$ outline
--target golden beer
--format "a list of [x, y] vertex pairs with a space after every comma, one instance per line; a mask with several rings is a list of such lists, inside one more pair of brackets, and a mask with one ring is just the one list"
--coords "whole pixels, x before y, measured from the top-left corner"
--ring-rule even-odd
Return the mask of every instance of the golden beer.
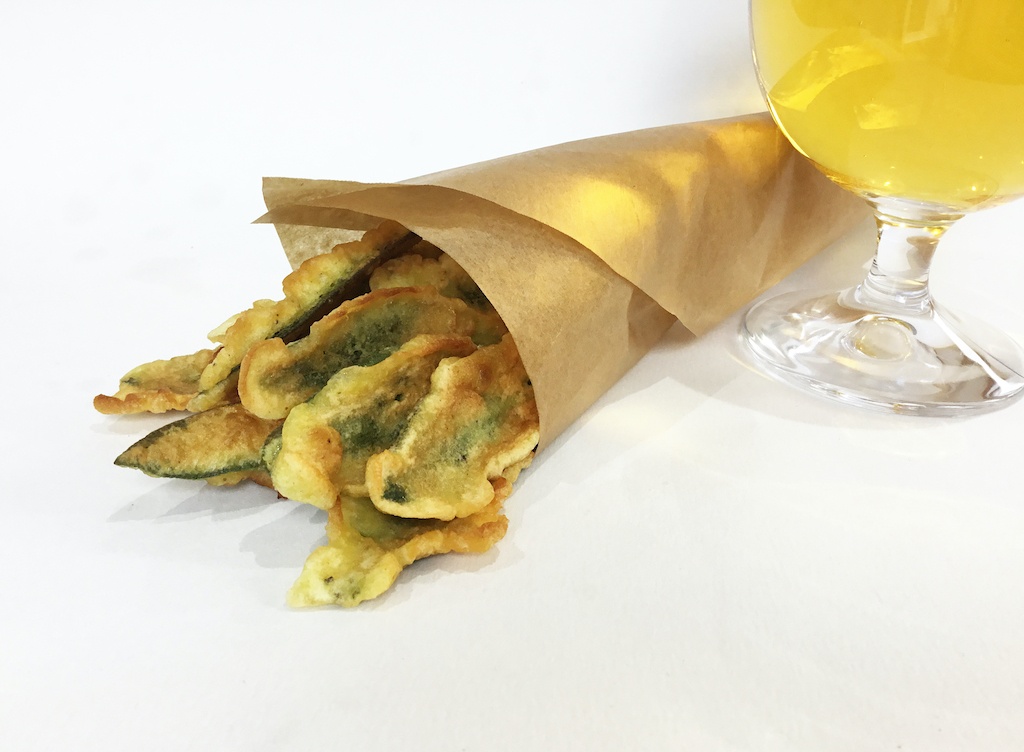
[[835, 181], [867, 197], [898, 197], [941, 205], [961, 211], [993, 204], [1024, 194], [1024, 0], [753, 0], [751, 8], [756, 61], [770, 109], [792, 143]]

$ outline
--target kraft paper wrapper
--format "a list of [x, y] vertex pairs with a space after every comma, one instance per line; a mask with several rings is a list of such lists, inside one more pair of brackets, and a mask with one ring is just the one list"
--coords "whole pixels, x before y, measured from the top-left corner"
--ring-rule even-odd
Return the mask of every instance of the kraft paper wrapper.
[[552, 440], [618, 379], [679, 319], [694, 334], [702, 333], [770, 287], [868, 214], [863, 202], [832, 184], [793, 150], [765, 113], [730, 119], [657, 128], [558, 145], [392, 184], [268, 178], [263, 183], [268, 213], [256, 221], [274, 223], [292, 265], [376, 226], [382, 217], [396, 221], [447, 252], [468, 271], [505, 320], [533, 383], [541, 420], [541, 447]]

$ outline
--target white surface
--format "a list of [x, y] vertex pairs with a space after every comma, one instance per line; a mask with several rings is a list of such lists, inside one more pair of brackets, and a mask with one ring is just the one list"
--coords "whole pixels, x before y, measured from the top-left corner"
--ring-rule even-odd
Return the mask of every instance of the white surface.
[[[261, 213], [260, 176], [267, 174], [388, 181], [574, 138], [755, 110], [759, 101], [746, 50], [745, 2], [430, 2], [288, 4], [166, 3], [21, 4], [6, 8], [0, 34], [6, 331], [3, 523], [0, 527], [0, 748], [7, 750], [809, 750], [1018, 750], [1024, 748], [1024, 594], [1024, 520], [1020, 444], [1024, 405], [961, 422], [877, 416], [821, 402], [769, 382], [741, 364], [733, 350], [734, 320], [695, 343], [674, 332], [535, 463], [508, 504], [510, 534], [487, 556], [431, 559], [411, 567], [387, 596], [354, 610], [288, 611], [282, 596], [322, 533], [323, 515], [252, 487], [227, 490], [156, 480], [111, 466], [112, 457], [162, 419], [112, 419], [93, 414], [89, 400], [138, 362], [196, 349], [208, 329], [255, 298], [274, 295], [286, 267], [272, 229], [247, 223]], [[970, 218], [948, 235], [935, 270], [935, 287], [946, 303], [988, 319], [1024, 339], [1022, 203]], [[856, 277], [871, 245], [867, 227], [786, 282], [836, 284]]]

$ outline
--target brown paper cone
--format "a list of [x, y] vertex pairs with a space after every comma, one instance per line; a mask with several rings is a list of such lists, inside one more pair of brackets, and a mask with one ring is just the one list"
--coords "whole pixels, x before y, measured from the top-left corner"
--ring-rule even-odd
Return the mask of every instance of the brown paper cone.
[[564, 144], [393, 184], [266, 178], [263, 186], [269, 212], [257, 221], [274, 223], [293, 266], [387, 219], [395, 220], [450, 254], [475, 280], [505, 320], [533, 382], [541, 420], [541, 445], [546, 445], [618, 379], [655, 343], [676, 318], [695, 334], [701, 334], [785, 276], [868, 214], [863, 202], [832, 184], [792, 149], [766, 114], [653, 129]]

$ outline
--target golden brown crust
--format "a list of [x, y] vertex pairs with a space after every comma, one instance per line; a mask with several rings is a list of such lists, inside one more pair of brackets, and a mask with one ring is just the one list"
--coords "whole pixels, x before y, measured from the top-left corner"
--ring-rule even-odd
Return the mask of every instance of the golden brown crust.
[[312, 257], [283, 279], [282, 286], [284, 297], [278, 301], [259, 300], [248, 310], [236, 315], [223, 333], [218, 332], [222, 347], [216, 358], [203, 372], [199, 383], [202, 389], [210, 389], [236, 369], [250, 348], [260, 341], [276, 337], [289, 341], [305, 336], [311, 322], [319, 319], [342, 300], [351, 298], [368, 290], [369, 276], [379, 263], [402, 249], [413, 245], [419, 238], [395, 222], [385, 222], [375, 230], [365, 233], [362, 239], [336, 246], [331, 252]]
[[[357, 240], [307, 261], [283, 281], [284, 300], [261, 300], [215, 329], [208, 337], [222, 347], [140, 366], [125, 376], [116, 395], [95, 397], [95, 408], [105, 413], [191, 411], [196, 414], [158, 429], [125, 451], [115, 462], [156, 476], [201, 479], [216, 487], [249, 481], [276, 490], [279, 496], [328, 509], [328, 544], [312, 552], [288, 597], [291, 605], [354, 605], [385, 592], [411, 562], [434, 554], [484, 552], [504, 536], [509, 522], [501, 510], [521, 470], [531, 462], [538, 438], [537, 412], [531, 385], [503, 322], [466, 272], [435, 247], [391, 222]], [[396, 247], [412, 252], [394, 259]]]
[[297, 607], [323, 605], [353, 606], [382, 594], [392, 585], [402, 569], [418, 559], [442, 553], [479, 553], [488, 550], [506, 534], [508, 519], [500, 510], [500, 502], [496, 501], [468, 517], [445, 522], [435, 520], [415, 521], [390, 517], [377, 512], [368, 499], [344, 498], [328, 512], [328, 544], [313, 551], [288, 595], [289, 604]]
[[539, 440], [539, 421], [532, 389], [511, 337], [507, 335], [500, 344], [482, 348], [467, 357], [442, 361], [432, 376], [430, 393], [422, 399], [402, 438], [394, 447], [369, 458], [366, 471], [367, 490], [375, 506], [384, 513], [403, 517], [449, 519], [471, 515], [490, 503], [495, 493], [490, 481], [528, 462]]
[[364, 485], [366, 460], [373, 454], [391, 446], [400, 434], [410, 415], [429, 389], [431, 376], [439, 361], [446, 357], [467, 355], [475, 349], [469, 338], [438, 335], [422, 335], [414, 338], [381, 362], [371, 366], [353, 366], [337, 372], [314, 397], [292, 409], [283, 425], [281, 447], [271, 463], [271, 474], [276, 487], [289, 498], [329, 509], [343, 492], [358, 494]]
[[238, 388], [242, 403], [254, 414], [267, 418], [284, 418], [291, 408], [315, 395], [336, 372], [351, 366], [369, 366], [380, 362], [414, 337], [423, 334], [470, 335], [476, 320], [462, 317], [469, 309], [463, 301], [447, 298], [428, 288], [397, 288], [376, 291], [347, 302], [314, 324], [308, 336], [290, 345], [279, 339], [269, 339], [253, 346], [242, 361]]
[[282, 422], [262, 419], [249, 413], [241, 405], [235, 404], [192, 415], [159, 428], [131, 446], [115, 460], [115, 464], [138, 469], [151, 476], [193, 479], [202, 479], [262, 469], [262, 449], [268, 437]]
[[180, 395], [169, 391], [154, 391], [130, 393], [119, 396], [96, 395], [93, 400], [94, 409], [103, 414], [110, 415], [119, 415], [145, 413], [152, 413], [156, 414], [171, 411], [182, 411], [186, 409], [192, 395]]
[[154, 361], [136, 367], [122, 377], [118, 390], [113, 396], [97, 395], [93, 401], [94, 408], [104, 414], [162, 413], [173, 410], [186, 410], [190, 401], [199, 393], [199, 381], [201, 373], [216, 355], [216, 350], [204, 349], [192, 354]]

